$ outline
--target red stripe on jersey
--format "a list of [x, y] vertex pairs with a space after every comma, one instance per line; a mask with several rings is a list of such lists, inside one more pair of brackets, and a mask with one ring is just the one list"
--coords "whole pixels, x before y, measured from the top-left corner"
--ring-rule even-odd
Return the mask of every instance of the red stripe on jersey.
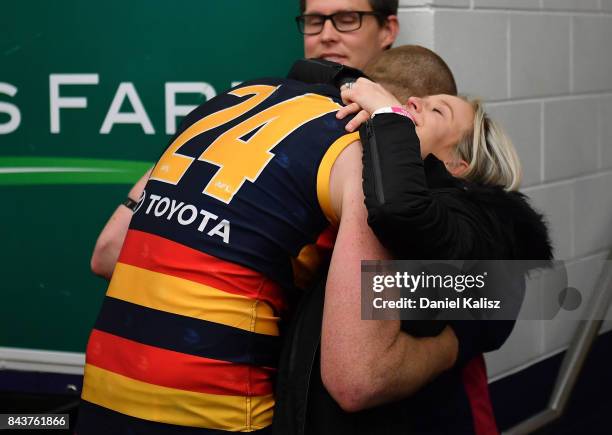
[[87, 363], [106, 370], [137, 380], [155, 385], [189, 391], [213, 394], [239, 396], [262, 396], [272, 393], [271, 377], [276, 370], [194, 356], [146, 345], [94, 329], [91, 334], [87, 348]]
[[316, 244], [319, 249], [331, 252], [333, 249], [337, 235], [337, 231], [338, 229], [334, 226], [330, 225], [321, 233], [317, 240]]
[[283, 312], [285, 308], [285, 298], [280, 287], [262, 274], [240, 265], [226, 261], [162, 237], [132, 229], [128, 231], [118, 262], [123, 263], [207, 285], [226, 292], [240, 295], [270, 303], [279, 312]]
[[496, 435], [500, 433], [497, 427], [492, 407], [489, 393], [485, 362], [482, 353], [471, 359], [462, 370], [462, 379], [471, 408], [474, 427], [476, 435]]

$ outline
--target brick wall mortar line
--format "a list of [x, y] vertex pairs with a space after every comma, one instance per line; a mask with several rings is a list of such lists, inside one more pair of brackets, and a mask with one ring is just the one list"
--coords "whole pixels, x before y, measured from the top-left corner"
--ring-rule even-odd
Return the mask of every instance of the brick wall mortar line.
[[511, 84], [512, 80], [511, 71], [511, 61], [512, 63], [511, 54], [511, 22], [509, 14], [506, 18], [506, 33], [507, 67], [507, 97], [512, 99], [512, 88]]
[[576, 201], [575, 199], [576, 195], [576, 191], [577, 179], [572, 184], [570, 188], [570, 196], [569, 200], [570, 202], [570, 211], [569, 215], [570, 227], [570, 258], [576, 257], [576, 211], [575, 209], [576, 205]]
[[542, 102], [540, 102], [540, 182], [543, 183], [546, 178], [545, 175], [545, 140], [546, 136], [545, 135], [545, 104]]
[[612, 11], [595, 10], [591, 11], [577, 10], [556, 10], [544, 9], [540, 10], [528, 9], [487, 8], [474, 8], [473, 10], [462, 7], [438, 6], [423, 7], [419, 6], [412, 7], [407, 6], [398, 9], [414, 10], [416, 9], [433, 10], [443, 12], [451, 12], [464, 11], [467, 13], [497, 13], [520, 14], [524, 14], [540, 16], [550, 15], [557, 16], [571, 16], [600, 17], [612, 17]]
[[511, 105], [528, 103], [570, 101], [589, 99], [596, 99], [602, 97], [608, 97], [612, 96], [612, 90], [608, 91], [597, 91], [574, 94], [569, 94], [545, 96], [524, 97], [520, 98], [513, 98], [505, 100], [485, 100], [486, 106]]
[[547, 182], [543, 182], [542, 184], [528, 186], [520, 191], [527, 193], [535, 189], [543, 188], [548, 187], [554, 187], [572, 184], [576, 182], [585, 181], [592, 179], [609, 175], [612, 175], [612, 168], [604, 168], [604, 169], [576, 176], [574, 176]]
[[569, 85], [570, 93], [574, 95], [575, 89], [575, 77], [574, 48], [574, 17], [571, 17], [569, 21], [570, 21], [569, 26], [569, 63], [570, 61], [569, 68]]
[[600, 169], [604, 168], [603, 155], [604, 142], [603, 127], [603, 118], [604, 104], [603, 99], [599, 99], [597, 109], [597, 132], [598, 140], [597, 159], [598, 161], [597, 168]]

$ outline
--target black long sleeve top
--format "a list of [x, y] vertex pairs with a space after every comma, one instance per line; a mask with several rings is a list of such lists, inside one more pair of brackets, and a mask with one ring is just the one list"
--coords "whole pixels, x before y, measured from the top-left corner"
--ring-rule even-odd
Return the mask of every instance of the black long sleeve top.
[[[552, 254], [546, 227], [541, 216], [531, 208], [524, 196], [517, 192], [506, 192], [501, 187], [480, 185], [456, 178], [446, 171], [445, 165], [432, 154], [423, 160], [414, 124], [408, 118], [395, 114], [381, 114], [366, 123], [360, 131], [363, 147], [363, 184], [369, 224], [381, 242], [399, 259], [444, 260], [550, 260]], [[463, 364], [476, 354], [497, 349], [505, 342], [513, 327], [514, 321], [456, 321], [451, 323], [459, 341], [459, 353], [458, 364]], [[401, 326], [404, 331], [418, 335], [429, 335], [445, 325], [441, 322], [427, 325], [424, 333], [422, 323], [405, 321]], [[515, 299], [519, 299], [518, 309], [524, 288], [524, 276], [513, 274], [514, 281], [506, 287], [519, 294]], [[541, 264], [536, 261], [527, 264], [534, 266]]]

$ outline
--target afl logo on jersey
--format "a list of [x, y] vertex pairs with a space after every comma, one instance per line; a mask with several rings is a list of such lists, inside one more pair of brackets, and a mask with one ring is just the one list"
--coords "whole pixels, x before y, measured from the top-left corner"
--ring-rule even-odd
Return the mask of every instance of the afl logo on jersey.
[[143, 190], [143, 192], [141, 194], [137, 204], [135, 207], [133, 212], [134, 214], [138, 212], [145, 200], [146, 196], [146, 190]]

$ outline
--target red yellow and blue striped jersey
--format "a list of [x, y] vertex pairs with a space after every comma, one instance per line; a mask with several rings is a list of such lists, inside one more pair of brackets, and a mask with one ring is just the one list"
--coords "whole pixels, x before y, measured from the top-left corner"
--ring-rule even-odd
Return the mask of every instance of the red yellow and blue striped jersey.
[[336, 92], [330, 87], [309, 85], [285, 79], [264, 79], [243, 84], [203, 104], [186, 117], [181, 129], [155, 166], [133, 218], [100, 313], [88, 343], [79, 433], [87, 433], [87, 427], [101, 427], [100, 419], [163, 434], [163, 428], [190, 427], [207, 434], [229, 431], [252, 431], [270, 426], [274, 402], [272, 382], [279, 353], [279, 321], [287, 305], [286, 290], [302, 285], [316, 266], [324, 240], [330, 249], [334, 218], [329, 196], [329, 179], [332, 165], [342, 150], [357, 139], [357, 134], [345, 135], [344, 123], [334, 117], [341, 105]]

